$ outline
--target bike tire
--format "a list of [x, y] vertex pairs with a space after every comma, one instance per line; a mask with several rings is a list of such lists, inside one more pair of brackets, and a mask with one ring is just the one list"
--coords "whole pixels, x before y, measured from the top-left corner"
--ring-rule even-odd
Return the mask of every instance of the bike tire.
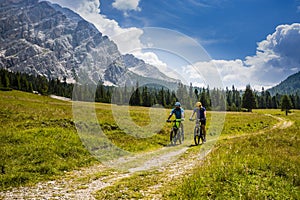
[[[202, 127], [200, 127], [199, 141], [201, 138], [201, 144], [204, 144], [204, 137]], [[200, 144], [200, 141], [199, 142]]]
[[180, 130], [178, 130], [177, 135], [177, 139], [179, 142], [179, 144], [182, 144], [182, 135], [181, 137], [182, 134]]
[[182, 143], [183, 143], [184, 139], [185, 139], [184, 136], [184, 130], [183, 125], [180, 130], [180, 135]]
[[176, 145], [177, 141], [178, 137], [177, 139], [178, 135], [178, 130], [174, 129], [171, 131], [170, 139], [171, 143], [171, 145]]
[[178, 129], [176, 129], [174, 130], [173, 141], [174, 145], [176, 145], [177, 141], [178, 137], [177, 139], [178, 135]]
[[175, 131], [171, 130], [170, 135], [170, 140], [172, 146], [173, 144], [173, 138], [174, 132]]
[[199, 143], [199, 137], [197, 131], [198, 133], [198, 128], [195, 128], [194, 131], [194, 139], [195, 145], [198, 145]]

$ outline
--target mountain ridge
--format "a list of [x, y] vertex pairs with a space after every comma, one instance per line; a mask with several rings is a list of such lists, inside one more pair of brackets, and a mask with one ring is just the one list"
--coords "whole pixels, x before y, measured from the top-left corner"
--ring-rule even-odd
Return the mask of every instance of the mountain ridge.
[[267, 90], [268, 91], [269, 91], [271, 95], [280, 94], [285, 94], [289, 95], [298, 93], [299, 95], [300, 93], [300, 71], [299, 71], [296, 73], [291, 75], [277, 85]]
[[152, 82], [158, 80], [174, 84], [181, 81], [169, 77], [161, 72], [154, 66], [148, 64], [132, 55], [121, 55], [116, 44], [106, 36], [101, 33], [94, 25], [86, 21], [77, 14], [70, 10], [49, 2], [34, 0], [1, 0], [0, 19], [0, 68], [4, 68], [13, 71], [23, 72], [29, 74], [46, 76], [48, 79], [52, 78], [67, 79], [70, 83], [75, 81], [96, 83], [99, 81], [112, 85], [136, 84], [136, 80], [131, 78], [135, 77], [141, 80], [145, 77]]

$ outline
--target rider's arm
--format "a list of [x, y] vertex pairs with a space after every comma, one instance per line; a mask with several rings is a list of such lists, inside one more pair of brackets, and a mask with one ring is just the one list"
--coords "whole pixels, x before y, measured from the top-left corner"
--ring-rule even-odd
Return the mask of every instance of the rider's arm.
[[168, 119], [169, 121], [172, 116], [174, 112], [174, 109], [172, 109], [169, 115]]
[[189, 119], [192, 120], [193, 117], [195, 113], [195, 110], [194, 110]]

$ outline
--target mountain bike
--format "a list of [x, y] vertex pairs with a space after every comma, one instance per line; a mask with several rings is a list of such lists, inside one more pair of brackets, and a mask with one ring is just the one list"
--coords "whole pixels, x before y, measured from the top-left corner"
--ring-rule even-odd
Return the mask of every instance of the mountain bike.
[[[203, 131], [201, 126], [200, 119], [196, 119], [196, 123], [194, 129], [194, 139], [195, 145], [196, 145], [200, 144], [200, 138], [201, 140], [201, 145], [202, 143], [203, 144], [205, 140], [204, 139]], [[191, 121], [195, 121], [195, 118], [194, 120], [192, 119]]]
[[183, 119], [177, 119], [173, 120], [168, 120], [166, 121], [170, 123], [173, 122], [173, 124], [172, 128], [170, 132], [170, 139], [171, 145], [176, 145], [176, 144], [178, 140], [179, 144], [182, 144], [184, 138], [181, 128], [181, 121], [183, 121]]

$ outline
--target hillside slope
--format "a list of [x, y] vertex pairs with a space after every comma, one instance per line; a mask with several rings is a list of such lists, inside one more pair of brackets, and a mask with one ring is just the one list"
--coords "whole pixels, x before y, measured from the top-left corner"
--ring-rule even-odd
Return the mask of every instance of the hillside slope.
[[[137, 80], [132, 77], [142, 79], [143, 77], [150, 78], [153, 83], [156, 80], [175, 83], [179, 81], [166, 76], [155, 67], [149, 65], [133, 56], [125, 56], [120, 53], [116, 44], [106, 36], [105, 36], [92, 24], [86, 21], [77, 14], [70, 10], [45, 1], [31, 0], [24, 1], [20, 0], [0, 0], [0, 68], [4, 68], [16, 72], [20, 72], [35, 75], [43, 75], [50, 79], [57, 78], [62, 79], [66, 78], [69, 82], [77, 80], [81, 82], [91, 81], [97, 84], [100, 80], [108, 85], [119, 85], [130, 84], [135, 85]], [[135, 69], [143, 69], [143, 71]]]
[[296, 93], [300, 94], [300, 71], [290, 76], [286, 79], [276, 86], [268, 90], [271, 94], [272, 95], [276, 95], [276, 93], [281, 94], [296, 94]]

